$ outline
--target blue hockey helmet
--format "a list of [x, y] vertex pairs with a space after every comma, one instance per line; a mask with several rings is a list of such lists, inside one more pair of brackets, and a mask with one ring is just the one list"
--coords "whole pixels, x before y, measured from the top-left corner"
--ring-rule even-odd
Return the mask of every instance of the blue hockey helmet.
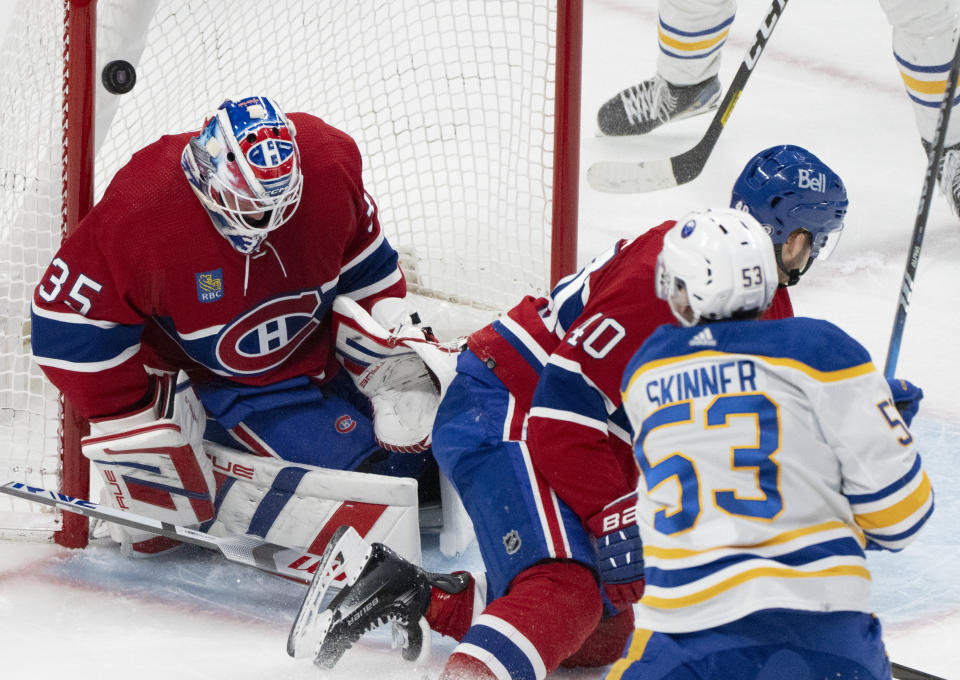
[[[848, 205], [847, 193], [842, 181], [836, 173], [812, 153], [802, 147], [791, 145], [779, 145], [762, 151], [749, 160], [733, 186], [731, 206], [749, 212], [766, 228], [775, 246], [778, 265], [791, 276], [790, 286], [808, 270], [814, 259], [827, 259], [833, 252], [841, 234]], [[811, 247], [810, 258], [802, 270], [787, 270], [782, 261], [782, 246], [797, 228], [811, 233]]]
[[293, 125], [273, 100], [266, 97], [248, 97], [238, 101], [226, 100], [208, 118], [198, 136], [190, 138], [181, 156], [181, 167], [193, 190], [209, 214], [219, 232], [242, 254], [256, 251], [268, 233], [288, 221], [296, 211], [302, 192], [302, 179], [300, 159]]

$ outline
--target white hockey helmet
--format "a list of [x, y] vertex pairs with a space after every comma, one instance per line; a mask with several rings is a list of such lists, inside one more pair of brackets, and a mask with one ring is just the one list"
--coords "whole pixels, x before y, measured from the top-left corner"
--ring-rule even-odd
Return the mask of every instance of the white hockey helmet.
[[682, 218], [665, 235], [663, 247], [657, 261], [656, 290], [658, 297], [668, 302], [676, 318], [685, 326], [693, 326], [701, 321], [751, 317], [765, 311], [771, 304], [778, 285], [777, 267], [771, 238], [755, 218], [743, 211], [725, 208], [721, 209], [693, 211]]
[[298, 206], [303, 187], [299, 151], [296, 143], [294, 126], [275, 102], [267, 97], [255, 96], [236, 101], [226, 100], [207, 120], [199, 135], [190, 139], [182, 154], [181, 167], [194, 192], [206, 209], [218, 231], [241, 253], [255, 252], [269, 233], [290, 219]]

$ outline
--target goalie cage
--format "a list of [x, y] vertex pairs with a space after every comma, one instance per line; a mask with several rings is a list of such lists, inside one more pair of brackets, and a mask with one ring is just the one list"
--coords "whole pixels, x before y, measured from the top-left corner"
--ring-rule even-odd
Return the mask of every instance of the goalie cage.
[[[384, 233], [401, 254], [401, 263], [423, 314], [443, 335], [453, 336], [482, 325], [526, 294], [543, 295], [551, 283], [575, 268], [577, 210], [582, 0], [399, 0], [387, 3], [377, 0], [283, 0], [266, 12], [244, 11], [249, 0], [19, 0], [1, 49], [0, 112], [8, 139], [0, 154], [0, 479], [14, 480], [83, 497], [89, 496], [89, 467], [78, 451], [83, 424], [30, 360], [29, 308], [32, 292], [64, 235], [72, 230], [132, 152], [166, 133], [194, 129], [223, 99], [254, 94], [274, 96], [286, 110], [313, 112], [356, 138], [363, 157], [365, 185], [379, 205]], [[0, 538], [54, 538], [63, 545], [82, 547], [87, 542], [87, 519], [4, 499], [0, 501]], [[119, 58], [136, 65], [136, 85], [128, 94], [109, 94], [100, 81], [102, 66]]]

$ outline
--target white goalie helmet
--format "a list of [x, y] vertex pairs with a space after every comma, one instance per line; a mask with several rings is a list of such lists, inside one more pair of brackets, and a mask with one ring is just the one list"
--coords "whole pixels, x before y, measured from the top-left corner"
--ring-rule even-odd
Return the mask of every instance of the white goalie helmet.
[[218, 231], [241, 253], [255, 252], [268, 233], [278, 228], [292, 217], [299, 203], [303, 186], [299, 153], [293, 124], [274, 101], [267, 97], [255, 96], [236, 101], [226, 100], [208, 118], [199, 134], [191, 138], [182, 153], [181, 167], [194, 192], [206, 209]]
[[663, 247], [657, 261], [657, 296], [669, 303], [674, 315], [683, 326], [693, 326], [701, 321], [751, 317], [766, 310], [771, 304], [778, 285], [777, 268], [772, 241], [758, 221], [746, 212], [726, 208], [711, 210], [694, 211], [681, 218], [665, 235]]

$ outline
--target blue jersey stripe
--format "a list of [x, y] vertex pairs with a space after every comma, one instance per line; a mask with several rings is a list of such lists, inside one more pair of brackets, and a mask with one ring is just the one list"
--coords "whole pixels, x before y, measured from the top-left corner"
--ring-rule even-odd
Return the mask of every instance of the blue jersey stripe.
[[489, 652], [506, 668], [510, 675], [511, 680], [536, 680], [536, 674], [530, 661], [524, 652], [506, 636], [492, 628], [481, 624], [473, 624], [460, 642], [464, 644], [472, 644]]
[[724, 46], [725, 41], [721, 41], [718, 45], [706, 52], [700, 52], [695, 54], [685, 55], [673, 52], [667, 49], [661, 44], [660, 49], [663, 53], [673, 58], [689, 60], [706, 58], [719, 50]]
[[921, 471], [921, 457], [917, 455], [914, 463], [909, 472], [899, 479], [885, 487], [879, 491], [868, 494], [844, 494], [851, 504], [861, 504], [876, 501], [885, 498], [910, 483]]
[[730, 18], [715, 26], [699, 31], [690, 32], [688, 31], [683, 31], [670, 25], [663, 21], [662, 17], [659, 18], [659, 22], [661, 26], [673, 34], [691, 37], [695, 37], [712, 34], [720, 31], [733, 23], [735, 16], [731, 16]]
[[337, 287], [338, 294], [346, 294], [369, 287], [387, 278], [398, 269], [398, 255], [388, 242], [384, 239], [379, 246], [362, 260], [349, 268], [341, 272]]
[[779, 555], [767, 556], [750, 553], [741, 553], [730, 555], [703, 565], [678, 569], [666, 569], [650, 566], [648, 561], [645, 571], [647, 585], [667, 588], [683, 586], [697, 581], [733, 565], [751, 560], [761, 560], [791, 567], [799, 567], [825, 558], [843, 555], [863, 557], [864, 553], [858, 542], [850, 536], [831, 540]]
[[543, 372], [533, 403], [533, 407], [544, 407], [577, 413], [605, 421], [608, 416], [606, 406], [599, 393], [585, 382], [582, 375], [565, 369], [550, 363]]
[[500, 321], [494, 321], [491, 325], [494, 331], [498, 333], [504, 340], [506, 340], [517, 353], [522, 356], [525, 361], [531, 365], [538, 374], [543, 371], [544, 365], [525, 344]]
[[106, 328], [91, 324], [66, 322], [39, 315], [31, 311], [31, 340], [33, 353], [36, 357], [67, 361], [80, 364], [106, 362], [116, 357], [129, 348], [138, 344], [144, 325], [117, 325]]
[[[726, 321], [708, 325], [717, 344], [710, 350], [730, 354], [748, 354], [762, 357], [789, 359], [824, 373], [840, 371], [870, 363], [870, 356], [864, 347], [832, 323], [818, 319], [795, 317], [786, 319], [762, 321], [762, 333], [758, 332], [757, 321]], [[660, 359], [685, 356], [700, 351], [703, 347], [689, 345], [689, 341], [705, 327], [701, 325], [686, 329], [666, 323], [652, 333], [628, 365], [627, 372], [631, 375], [643, 364]], [[831, 351], [823, 351], [828, 346]]]

